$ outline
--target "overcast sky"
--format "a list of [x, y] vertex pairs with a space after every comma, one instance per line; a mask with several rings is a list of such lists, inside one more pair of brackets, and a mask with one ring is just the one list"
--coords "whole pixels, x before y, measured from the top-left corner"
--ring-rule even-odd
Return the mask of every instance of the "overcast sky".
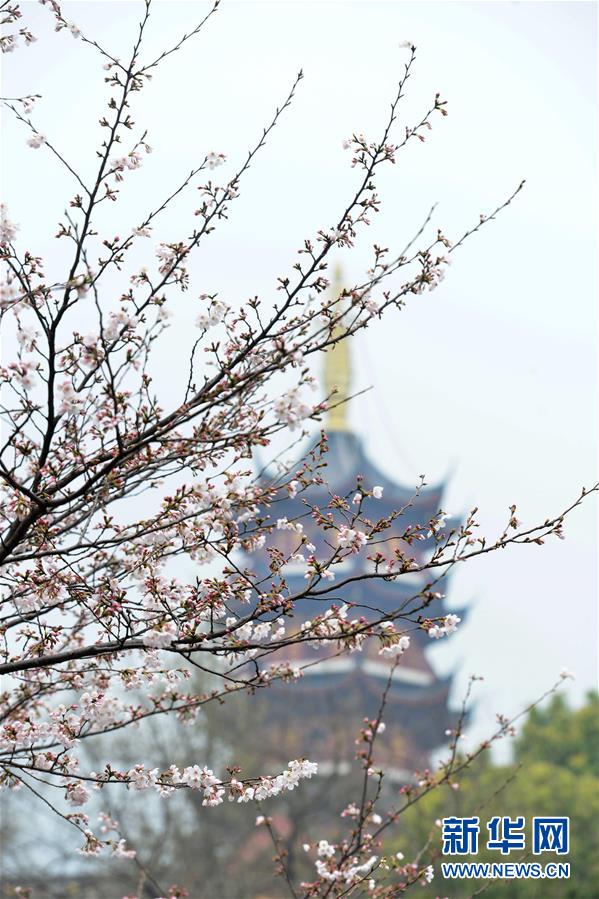
[[[419, 52], [398, 128], [417, 122], [436, 90], [449, 102], [449, 117], [438, 121], [423, 145], [413, 141], [381, 178], [382, 212], [354, 250], [338, 255], [350, 282], [369, 265], [372, 242], [400, 249], [436, 201], [436, 224], [454, 238], [505, 199], [524, 177], [528, 184], [515, 203], [457, 253], [442, 287], [391, 314], [352, 343], [355, 389], [373, 388], [352, 405], [352, 422], [381, 468], [408, 486], [423, 472], [431, 483], [447, 480], [447, 508], [456, 514], [478, 504], [485, 533], [498, 534], [514, 501], [526, 525], [560, 512], [596, 477], [596, 296], [597, 198], [596, 13], [595, 3], [255, 2], [225, 2], [201, 36], [160, 67], [133, 111], [155, 151], [127, 181], [114, 233], [138, 221], [150, 198], [166, 193], [209, 150], [225, 152], [231, 161], [216, 174], [230, 175], [286, 93], [299, 67], [306, 73], [296, 100], [249, 174], [231, 218], [212, 239], [195, 272], [194, 293], [220, 291], [222, 297], [237, 304], [258, 293], [272, 301], [278, 275], [287, 272], [303, 239], [333, 224], [357, 178], [341, 142], [355, 130], [378, 136], [405, 57], [399, 43], [412, 40]], [[456, 702], [471, 671], [485, 676], [476, 719], [476, 732], [487, 731], [495, 711], [512, 712], [545, 689], [565, 665], [578, 675], [569, 692], [574, 699], [596, 683], [596, 504], [592, 499], [567, 520], [565, 543], [554, 539], [542, 548], [518, 547], [465, 566], [454, 576], [450, 601], [471, 606], [466, 624], [433, 656], [439, 672], [456, 669]], [[40, 41], [4, 63], [3, 94], [43, 93], [34, 121], [84, 173], [92, 171], [105, 90], [100, 57], [66, 33], [54, 35], [45, 9], [29, 2], [26, 10]], [[57, 253], [50, 236], [72, 187], [43, 151], [26, 149], [24, 129], [5, 117], [3, 168], [5, 198], [32, 251]], [[132, 1], [63, 3], [66, 14], [118, 56], [125, 58], [142, 4]], [[146, 53], [149, 58], [195, 24], [208, 7], [204, 2], [156, 3]], [[166, 218], [158, 239], [178, 239], [186, 233], [198, 194], [183, 200]], [[175, 355], [187, 320], [183, 309], [163, 352]]]

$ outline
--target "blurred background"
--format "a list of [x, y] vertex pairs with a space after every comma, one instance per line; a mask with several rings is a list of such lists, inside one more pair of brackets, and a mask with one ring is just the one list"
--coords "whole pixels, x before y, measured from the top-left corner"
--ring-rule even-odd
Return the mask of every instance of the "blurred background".
[[[139, 98], [134, 116], [155, 151], [126, 181], [119, 202], [118, 229], [136, 225], [157, 182], [165, 193], [209, 151], [225, 152], [228, 162], [215, 173], [223, 183], [241, 161], [302, 67], [305, 76], [296, 99], [247, 176], [230, 218], [211, 238], [192, 269], [194, 293], [216, 291], [234, 306], [257, 294], [274, 302], [277, 276], [287, 273], [304, 238], [334, 224], [357, 178], [341, 142], [355, 132], [379, 136], [407, 53], [399, 45], [408, 39], [419, 49], [396, 131], [418, 122], [437, 91], [448, 101], [449, 116], [436, 122], [424, 145], [413, 141], [378, 178], [383, 208], [352, 249], [335, 257], [349, 285], [369, 267], [373, 242], [401, 250], [437, 202], [433, 224], [454, 240], [508, 197], [524, 177], [528, 183], [515, 202], [456, 252], [447, 278], [435, 292], [412, 298], [402, 313], [394, 311], [350, 342], [353, 389], [371, 389], [350, 403], [350, 429], [362, 437], [368, 456], [391, 480], [412, 487], [423, 473], [429, 484], [446, 483], [444, 508], [459, 517], [476, 504], [484, 534], [499, 535], [515, 502], [524, 525], [555, 516], [596, 480], [597, 168], [596, 5], [584, 2], [225, 2], [202, 35], [166, 61]], [[597, 658], [596, 505], [591, 499], [567, 518], [565, 543], [554, 539], [542, 547], [516, 547], [462, 567], [454, 573], [447, 606], [468, 607], [468, 616], [455, 638], [435, 648], [434, 669], [440, 678], [453, 674], [451, 703], [459, 704], [470, 672], [484, 676], [467, 733], [472, 742], [488, 734], [497, 711], [512, 714], [536, 698], [566, 666], [577, 676], [567, 689], [567, 702], [580, 707], [588, 690], [596, 686]], [[3, 94], [42, 93], [32, 120], [82, 172], [91, 173], [106, 92], [100, 58], [66, 32], [54, 35], [48, 11], [29, 2], [26, 15], [39, 41], [4, 64]], [[60, 261], [52, 235], [72, 186], [44, 151], [28, 149], [24, 128], [5, 114], [3, 144], [4, 199], [33, 253], [49, 256], [48, 277]], [[142, 4], [116, 1], [64, 3], [64, 14], [119, 57], [128, 53]], [[154, 6], [145, 54], [151, 58], [195, 25], [209, 5], [171, 0]], [[166, 215], [152, 242], [177, 239], [188, 229], [198, 196], [188, 195]], [[165, 365], [173, 357], [193, 314], [183, 303], [161, 348]], [[506, 751], [495, 761], [509, 763]]]

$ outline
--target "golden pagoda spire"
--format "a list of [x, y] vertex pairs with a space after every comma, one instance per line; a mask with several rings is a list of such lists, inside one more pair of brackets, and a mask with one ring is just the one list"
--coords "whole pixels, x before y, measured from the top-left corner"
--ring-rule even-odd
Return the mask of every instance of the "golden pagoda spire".
[[[330, 399], [330, 403], [335, 408], [330, 408], [327, 414], [325, 426], [326, 431], [346, 432], [350, 430], [347, 416], [348, 406], [345, 401], [349, 395], [351, 383], [351, 363], [349, 342], [347, 338], [336, 343], [326, 352], [324, 362], [324, 387], [328, 397], [336, 387], [336, 392]], [[332, 289], [333, 298], [338, 298], [343, 288], [341, 268], [339, 264], [335, 268]], [[336, 337], [344, 333], [344, 326], [337, 324], [332, 335]]]

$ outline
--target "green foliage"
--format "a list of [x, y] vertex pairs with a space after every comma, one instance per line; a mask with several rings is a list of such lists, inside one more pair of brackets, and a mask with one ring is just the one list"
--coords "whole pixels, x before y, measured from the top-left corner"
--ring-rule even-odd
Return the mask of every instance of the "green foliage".
[[[515, 743], [514, 764], [493, 766], [488, 755], [481, 757], [463, 774], [458, 791], [446, 786], [434, 791], [406, 813], [401, 819], [399, 840], [390, 847], [393, 851], [401, 850], [408, 859], [430, 839], [431, 860], [435, 869], [435, 879], [429, 888], [417, 892], [424, 897], [449, 896], [453, 899], [471, 896], [486, 883], [473, 880], [442, 880], [440, 861], [504, 861], [570, 862], [570, 880], [515, 880], [491, 881], [483, 894], [499, 899], [599, 899], [599, 696], [590, 693], [584, 706], [573, 711], [558, 695], [544, 709], [532, 711]], [[478, 855], [441, 857], [441, 831], [434, 821], [453, 815], [459, 817], [480, 816], [481, 828]], [[533, 816], [570, 816], [570, 852], [568, 856], [550, 853], [534, 856], [530, 853]], [[486, 823], [495, 815], [526, 818], [526, 850], [502, 856], [501, 852], [486, 850]]]
[[532, 761], [543, 761], [577, 772], [592, 773], [595, 777], [599, 777], [599, 694], [589, 693], [585, 706], [574, 712], [570, 709], [561, 695], [555, 695], [549, 705], [543, 709], [536, 709], [531, 712], [521, 735], [516, 744], [515, 754], [516, 760], [525, 763]]

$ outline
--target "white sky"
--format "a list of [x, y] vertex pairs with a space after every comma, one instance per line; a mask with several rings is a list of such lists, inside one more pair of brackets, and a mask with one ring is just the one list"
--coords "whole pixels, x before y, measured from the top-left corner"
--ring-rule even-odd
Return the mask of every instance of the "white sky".
[[[383, 210], [353, 252], [338, 255], [349, 282], [368, 266], [373, 241], [400, 249], [436, 201], [436, 222], [453, 238], [508, 196], [523, 177], [529, 182], [515, 203], [457, 253], [447, 279], [435, 293], [417, 298], [354, 341], [355, 388], [374, 387], [352, 405], [352, 421], [381, 467], [408, 485], [424, 472], [431, 483], [448, 476], [447, 508], [456, 513], [478, 504], [485, 533], [497, 534], [513, 501], [527, 525], [561, 511], [596, 475], [596, 295], [597, 197], [596, 8], [594, 3], [254, 2], [226, 2], [201, 36], [160, 67], [132, 112], [156, 151], [128, 179], [118, 208], [106, 210], [107, 233], [121, 233], [210, 150], [224, 151], [232, 162], [215, 173], [224, 181], [251, 146], [301, 66], [306, 74], [295, 102], [250, 173], [230, 219], [208, 243], [194, 269], [194, 294], [216, 291], [235, 304], [259, 293], [269, 302], [275, 297], [275, 277], [288, 271], [302, 240], [333, 224], [357, 178], [340, 143], [355, 130], [379, 135], [405, 54], [397, 45], [408, 38], [420, 48], [399, 128], [416, 122], [437, 89], [449, 103], [449, 117], [438, 121], [424, 146], [414, 141], [379, 181]], [[566, 523], [567, 541], [506, 551], [468, 565], [454, 576], [451, 598], [457, 606], [471, 600], [469, 620], [435, 657], [439, 671], [457, 667], [456, 701], [472, 671], [486, 676], [477, 713], [477, 733], [492, 724], [494, 711], [512, 712], [541, 692], [565, 665], [578, 675], [569, 695], [578, 698], [596, 682], [596, 504], [592, 499]], [[54, 35], [43, 7], [25, 4], [39, 42], [4, 61], [3, 94], [43, 93], [34, 121], [82, 172], [92, 172], [105, 90], [100, 57], [65, 33]], [[26, 148], [24, 129], [4, 116], [3, 195], [34, 252], [57, 254], [57, 244], [48, 240], [72, 187], [44, 153]], [[140, 2], [63, 3], [66, 14], [118, 56], [125, 58], [141, 8]], [[202, 2], [157, 3], [146, 51], [148, 59], [194, 25], [209, 7]], [[179, 239], [191, 230], [189, 212], [199, 205], [193, 192], [166, 217], [158, 239]], [[164, 350], [164, 365], [176, 357], [192, 312], [183, 304]]]

